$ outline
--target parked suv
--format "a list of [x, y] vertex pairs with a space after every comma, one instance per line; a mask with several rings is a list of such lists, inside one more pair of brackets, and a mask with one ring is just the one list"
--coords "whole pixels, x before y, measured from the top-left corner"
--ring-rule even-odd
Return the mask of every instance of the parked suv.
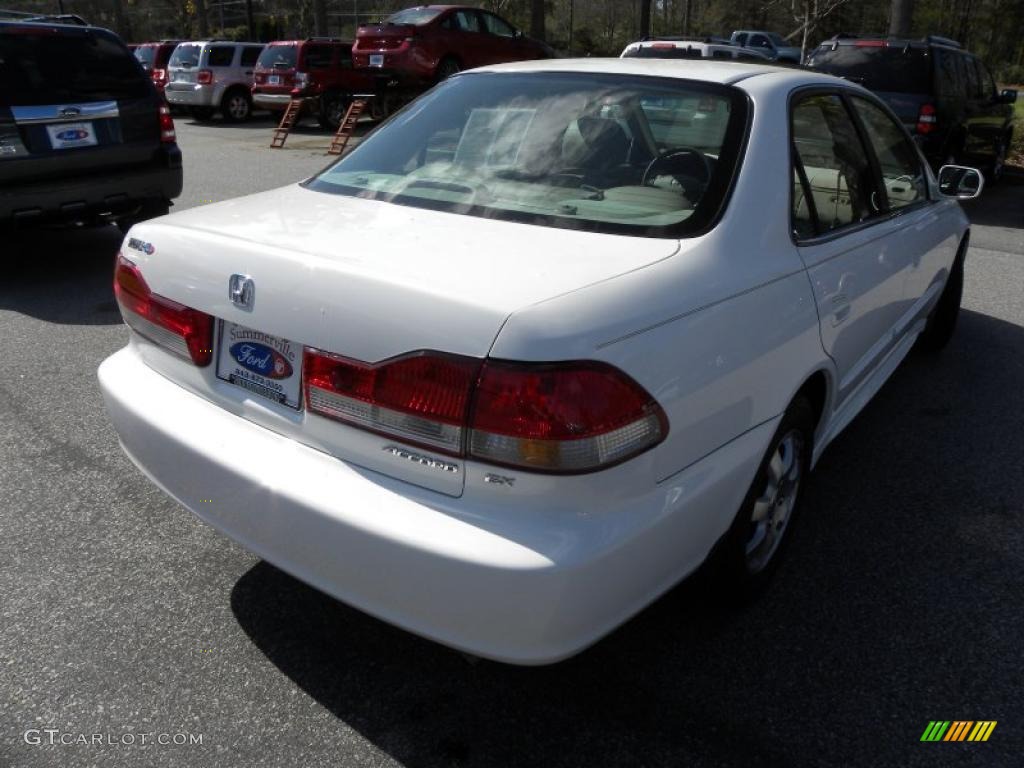
[[94, 27], [56, 23], [28, 23], [0, 21], [0, 225], [111, 220], [124, 225], [168, 212], [170, 201], [182, 192], [181, 156], [168, 107], [122, 41], [114, 33]]
[[150, 76], [159, 93], [163, 94], [168, 81], [167, 66], [173, 52], [180, 42], [176, 40], [164, 40], [159, 42], [151, 42], [139, 44], [134, 47], [133, 54]]
[[354, 65], [359, 68], [369, 68], [393, 75], [403, 81], [415, 83], [431, 83], [442, 80], [460, 70], [504, 62], [549, 58], [554, 52], [545, 44], [527, 37], [505, 20], [490, 12], [462, 6], [420, 6], [395, 13], [382, 23], [359, 26], [353, 51]]
[[1000, 178], [1012, 136], [1013, 104], [1018, 96], [1015, 90], [997, 91], [993, 78], [981, 60], [961, 48], [955, 41], [932, 36], [922, 40], [887, 38], [838, 36], [824, 42], [808, 55], [807, 65], [814, 69], [846, 78], [872, 90], [888, 104], [915, 137], [931, 164], [936, 168], [946, 164], [963, 164], [981, 167], [990, 183]]
[[[333, 38], [311, 38], [304, 40], [277, 41], [267, 44], [256, 63], [251, 99], [257, 107], [279, 112], [285, 110], [292, 98], [304, 99], [303, 110], [314, 114], [322, 126], [336, 130], [353, 94], [373, 92], [376, 80], [372, 73], [354, 69], [352, 59], [352, 42]], [[370, 101], [374, 117], [384, 117], [379, 100]]]
[[730, 40], [733, 44], [756, 49], [764, 53], [772, 60], [800, 64], [803, 50], [798, 46], [793, 46], [778, 34], [759, 30], [742, 30], [732, 32]]
[[236, 122], [247, 120], [252, 111], [251, 89], [255, 65], [263, 49], [263, 44], [212, 40], [199, 42], [186, 42], [178, 45], [171, 56], [168, 67], [168, 83], [164, 92], [170, 104], [189, 108], [196, 120], [209, 120], [218, 109], [226, 120]]

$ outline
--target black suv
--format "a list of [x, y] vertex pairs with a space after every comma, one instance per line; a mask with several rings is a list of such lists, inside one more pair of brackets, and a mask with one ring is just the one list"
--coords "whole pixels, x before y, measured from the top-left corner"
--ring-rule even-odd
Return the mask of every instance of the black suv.
[[933, 36], [920, 40], [899, 39], [878, 36], [858, 37], [841, 35], [825, 41], [809, 54], [805, 64], [813, 69], [846, 78], [873, 91], [887, 103], [915, 137], [929, 161], [936, 168], [944, 164], [961, 163], [982, 168], [990, 182], [998, 180], [1011, 142], [1014, 103], [1017, 97], [1016, 90], [997, 91], [993, 78], [981, 60], [964, 50], [954, 41]]
[[108, 30], [71, 23], [0, 21], [0, 228], [14, 224], [114, 221], [123, 226], [168, 212], [170, 201], [182, 192], [181, 156], [168, 107], [136, 59], [119, 38]]

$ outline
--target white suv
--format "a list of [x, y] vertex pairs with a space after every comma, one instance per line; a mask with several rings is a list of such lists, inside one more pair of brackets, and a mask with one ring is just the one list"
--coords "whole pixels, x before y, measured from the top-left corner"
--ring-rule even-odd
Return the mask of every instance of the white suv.
[[211, 40], [207, 41], [180, 43], [171, 56], [168, 66], [168, 81], [165, 91], [166, 98], [171, 105], [189, 108], [194, 118], [201, 120], [209, 119], [218, 108], [226, 120], [237, 122], [245, 120], [250, 116], [252, 108], [251, 92], [254, 66], [264, 46], [258, 43], [251, 43]]

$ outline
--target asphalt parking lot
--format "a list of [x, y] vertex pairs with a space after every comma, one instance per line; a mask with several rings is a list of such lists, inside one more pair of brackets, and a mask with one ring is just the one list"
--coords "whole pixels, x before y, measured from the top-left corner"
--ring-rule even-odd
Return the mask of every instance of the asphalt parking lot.
[[[1024, 179], [1009, 181], [968, 206], [974, 223], [960, 326], [950, 347], [938, 358], [912, 356], [825, 455], [814, 476], [786, 561], [766, 596], [745, 607], [725, 607], [701, 576], [687, 581], [592, 649], [558, 666], [528, 669], [477, 662], [361, 614], [278, 571], [202, 524], [152, 486], [123, 456], [104, 413], [95, 375], [99, 363], [127, 338], [110, 287], [112, 260], [121, 239], [115, 228], [22, 233], [5, 239], [0, 260], [0, 758], [0, 766], [704, 766], [1020, 766], [1024, 752], [1024, 219]], [[264, 118], [239, 127], [177, 120], [186, 163], [186, 188], [178, 207], [199, 205], [300, 180], [326, 164], [327, 133], [308, 128], [292, 136], [283, 151], [268, 150], [272, 123]], [[932, 720], [998, 720], [987, 744], [920, 743], [925, 726]], [[49, 744], [45, 731], [103, 736], [103, 743]], [[203, 743], [154, 744], [160, 733]]]

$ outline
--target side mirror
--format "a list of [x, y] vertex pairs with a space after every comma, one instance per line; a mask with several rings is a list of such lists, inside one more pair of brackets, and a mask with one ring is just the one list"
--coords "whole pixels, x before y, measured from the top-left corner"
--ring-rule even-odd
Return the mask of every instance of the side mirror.
[[[516, 29], [513, 34], [513, 37], [518, 39], [522, 38], [525, 34], [521, 31], [523, 30]], [[1014, 98], [1016, 93], [1014, 90]]]
[[952, 197], [962, 200], [974, 199], [980, 195], [984, 185], [984, 181], [981, 172], [976, 169], [963, 166], [951, 165], [944, 165], [939, 169], [938, 180], [940, 191], [944, 196]]
[[1016, 89], [1006, 89], [1000, 92], [1000, 103], [1012, 104], [1016, 102], [1018, 93]]

